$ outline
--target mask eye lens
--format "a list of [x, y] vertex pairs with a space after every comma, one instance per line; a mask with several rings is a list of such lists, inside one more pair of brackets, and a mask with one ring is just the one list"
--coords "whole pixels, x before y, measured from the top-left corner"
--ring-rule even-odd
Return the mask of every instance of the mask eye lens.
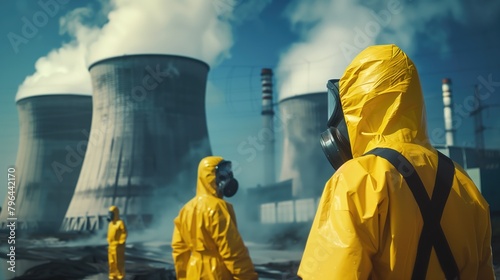
[[220, 163], [219, 164], [216, 168], [216, 172], [218, 172], [220, 174], [227, 174], [231, 172], [232, 172], [232, 166], [230, 161], [224, 161]]
[[223, 161], [219, 163], [216, 168], [216, 175], [217, 183], [227, 180], [227, 179], [232, 177], [232, 166], [230, 161]]
[[341, 106], [339, 94], [339, 80], [337, 79], [333, 79], [328, 81], [327, 85], [328, 91], [328, 113], [329, 119], [327, 125], [328, 127], [337, 125], [341, 118], [342, 111]]

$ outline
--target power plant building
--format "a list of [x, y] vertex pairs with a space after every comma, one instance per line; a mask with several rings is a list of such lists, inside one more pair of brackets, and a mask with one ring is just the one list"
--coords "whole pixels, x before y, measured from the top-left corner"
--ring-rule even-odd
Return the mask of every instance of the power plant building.
[[[92, 99], [90, 95], [68, 94], [46, 94], [27, 97], [18, 100], [17, 105], [19, 116], [20, 129], [19, 145], [15, 169], [16, 184], [15, 191], [15, 212], [18, 228], [24, 231], [39, 233], [48, 233], [58, 231], [72, 197], [80, 172], [87, 145], [92, 115]], [[1, 228], [6, 229], [8, 215], [6, 198], [4, 210], [0, 216]]]
[[171, 222], [171, 218], [178, 210], [195, 192], [197, 169], [200, 159], [211, 154], [207, 128], [205, 106], [205, 89], [209, 67], [206, 63], [192, 58], [169, 55], [127, 55], [107, 59], [96, 62], [89, 67], [93, 91], [93, 118], [88, 149], [77, 186], [61, 228], [64, 231], [92, 231], [101, 229], [107, 224], [106, 218], [110, 205], [119, 206], [121, 216], [125, 219], [128, 229], [144, 229], [159, 221]]

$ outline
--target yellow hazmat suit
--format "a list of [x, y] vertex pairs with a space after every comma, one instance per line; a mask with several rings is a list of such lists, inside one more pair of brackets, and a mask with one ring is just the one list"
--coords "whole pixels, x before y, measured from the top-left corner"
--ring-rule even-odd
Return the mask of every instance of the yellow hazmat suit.
[[[376, 147], [390, 148], [399, 152], [411, 162], [421, 179], [429, 196], [431, 196], [436, 174], [437, 152], [430, 144], [427, 135], [424, 101], [416, 68], [403, 51], [394, 45], [371, 46], [360, 53], [349, 65], [340, 81], [340, 99], [347, 126], [353, 158], [342, 165], [326, 183], [309, 236], [298, 273], [304, 279], [411, 279], [419, 238], [423, 225], [421, 213], [411, 191], [400, 173], [384, 158], [373, 155], [363, 155]], [[491, 233], [489, 206], [472, 181], [461, 167], [455, 164], [455, 177], [441, 220], [441, 225], [459, 269], [460, 279], [494, 279], [492, 264]], [[433, 248], [427, 272], [427, 279], [446, 279]]]
[[112, 220], [109, 222], [107, 239], [108, 241], [108, 252], [109, 274], [109, 279], [124, 279], [125, 275], [125, 244], [127, 236], [127, 231], [126, 227], [124, 223], [119, 217], [119, 211], [116, 206], [112, 206], [108, 209], [112, 214]]
[[173, 258], [175, 265], [177, 279], [188, 279], [192, 280], [207, 279], [241, 279], [250, 280], [258, 278], [248, 252], [238, 231], [234, 211], [232, 205], [222, 199], [222, 195], [218, 194], [216, 184], [215, 168], [224, 158], [211, 156], [201, 160], [198, 169], [198, 176], [196, 196], [192, 199], [180, 210], [179, 214], [174, 220], [174, 228], [172, 240]]

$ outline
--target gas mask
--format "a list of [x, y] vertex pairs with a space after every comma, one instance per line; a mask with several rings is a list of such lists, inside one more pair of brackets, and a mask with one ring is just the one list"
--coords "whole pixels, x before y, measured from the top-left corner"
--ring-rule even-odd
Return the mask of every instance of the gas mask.
[[109, 211], [108, 214], [107, 218], [108, 222], [109, 222], [113, 221], [114, 217], [114, 213], [111, 211]]
[[215, 170], [216, 172], [216, 181], [217, 189], [218, 193], [226, 197], [231, 197], [235, 195], [238, 189], [238, 181], [234, 178], [232, 170], [232, 165], [230, 161], [223, 160], [217, 165]]
[[350, 159], [352, 159], [352, 155], [347, 128], [340, 100], [339, 91], [339, 79], [333, 79], [328, 81], [327, 85], [328, 91], [328, 109], [329, 119], [327, 123], [328, 129], [321, 134], [320, 142], [323, 150], [328, 160], [335, 170], [339, 169], [341, 165]]

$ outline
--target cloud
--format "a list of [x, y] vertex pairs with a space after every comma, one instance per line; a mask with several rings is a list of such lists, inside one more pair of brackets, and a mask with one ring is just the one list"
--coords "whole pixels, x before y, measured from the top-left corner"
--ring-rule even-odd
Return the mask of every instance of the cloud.
[[113, 9], [108, 15], [108, 23], [102, 27], [96, 42], [90, 45], [88, 62], [93, 62], [105, 58], [125, 54], [148, 53], [163, 53], [190, 56], [204, 61], [208, 63], [213, 64], [229, 56], [229, 48], [233, 45], [230, 22], [218, 16], [217, 12], [213, 7], [211, 1], [198, 1], [194, 0], [178, 1], [151, 0], [147, 1], [115, 0]]
[[280, 99], [295, 95], [325, 91], [325, 84], [328, 79], [340, 77], [348, 63], [346, 56], [346, 47], [342, 48], [342, 42], [346, 43], [352, 41], [358, 37], [363, 37], [363, 44], [372, 44], [376, 41], [374, 37], [357, 35], [352, 29], [354, 24], [369, 16], [369, 9], [345, 0], [339, 1], [332, 1], [316, 0], [311, 2], [301, 1], [295, 1], [285, 13], [291, 24], [293, 30], [301, 36], [301, 41], [295, 43], [281, 56], [277, 73]]
[[99, 31], [97, 27], [89, 27], [81, 23], [93, 12], [88, 8], [77, 8], [60, 19], [61, 31], [61, 35], [66, 33], [72, 36], [74, 40], [63, 44], [60, 48], [52, 50], [45, 56], [38, 59], [35, 64], [35, 73], [27, 77], [19, 88], [16, 99], [18, 99], [37, 94], [62, 94], [66, 93], [91, 94], [91, 86], [90, 77], [87, 70], [87, 65], [85, 57], [89, 43], [96, 39]]
[[19, 89], [17, 99], [38, 93], [91, 93], [90, 79], [87, 68], [92, 63], [105, 58], [124, 55], [152, 53], [181, 55], [199, 59], [213, 66], [230, 57], [230, 49], [233, 44], [232, 25], [236, 16], [234, 9], [240, 9], [255, 16], [271, 1], [264, 1], [266, 4], [251, 5], [246, 2], [239, 3], [234, 0], [210, 0], [206, 1], [192, 0], [147, 0], [143, 1], [127, 0], [113, 0], [109, 1], [101, 1], [105, 14], [101, 15], [93, 8], [88, 7], [75, 9], [60, 20], [61, 33], [70, 35], [72, 41], [64, 44], [36, 62], [34, 74], [27, 77]]
[[238, 0], [237, 5], [234, 10], [234, 15], [233, 20], [240, 23], [247, 20], [251, 20], [258, 17], [258, 16], [264, 9], [266, 7], [272, 2], [272, 0], [246, 1]]
[[[348, 0], [294, 0], [288, 7], [283, 15], [289, 20], [292, 30], [300, 36], [300, 41], [293, 44], [283, 53], [280, 59], [277, 76], [280, 99], [295, 95], [316, 92], [325, 90], [325, 84], [328, 79], [340, 77], [345, 68], [355, 55], [368, 46], [375, 44], [395, 43], [411, 55], [420, 46], [430, 45], [440, 49], [442, 53], [446, 53], [451, 47], [449, 43], [449, 30], [445, 29], [443, 22], [451, 22], [463, 26], [486, 25], [497, 19], [500, 8], [500, 2], [492, 0], [483, 0], [481, 4], [468, 0], [457, 1], [453, 0], [436, 1], [428, 0], [417, 1], [385, 0], [356, 1]], [[424, 34], [426, 40], [417, 40]]]

